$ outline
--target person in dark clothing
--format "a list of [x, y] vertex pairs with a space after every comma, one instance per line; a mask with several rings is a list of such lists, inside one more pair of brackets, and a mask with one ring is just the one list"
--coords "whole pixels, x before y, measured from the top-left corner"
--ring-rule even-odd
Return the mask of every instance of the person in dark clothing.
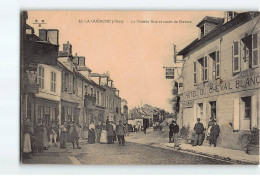
[[[178, 138], [177, 136], [178, 136], [179, 131], [179, 127], [176, 122], [176, 121], [173, 120], [169, 127], [170, 131], [169, 132], [169, 143], [173, 142], [172, 143], [176, 142], [175, 143], [175, 147], [177, 145], [178, 147], [178, 143], [176, 143]], [[172, 140], [171, 142], [171, 138], [173, 138]]]
[[202, 144], [203, 133], [205, 129], [202, 123], [200, 123], [200, 118], [197, 118], [197, 122], [194, 127], [195, 134], [195, 138], [194, 141], [193, 146], [197, 146], [198, 143], [200, 147]]
[[125, 129], [124, 124], [123, 126], [121, 119], [119, 122], [119, 125], [116, 126], [116, 132], [118, 139], [119, 147], [122, 143], [123, 147], [125, 143], [125, 137], [124, 139], [125, 133]]
[[113, 129], [113, 125], [109, 122], [106, 126], [107, 134], [108, 144], [112, 144], [113, 142], [114, 134]]
[[214, 123], [212, 127], [211, 128], [210, 132], [212, 140], [210, 144], [211, 147], [211, 144], [214, 144], [214, 147], [216, 147], [217, 139], [219, 135], [220, 131], [219, 125], [217, 123], [215, 119], [214, 122], [212, 123]]
[[73, 145], [73, 149], [77, 149], [75, 147], [75, 142], [76, 144], [78, 149], [81, 149], [81, 147], [79, 147], [79, 144], [78, 139], [79, 141], [78, 126], [79, 126], [77, 122], [74, 122], [71, 128], [71, 134], [70, 132], [72, 144]]

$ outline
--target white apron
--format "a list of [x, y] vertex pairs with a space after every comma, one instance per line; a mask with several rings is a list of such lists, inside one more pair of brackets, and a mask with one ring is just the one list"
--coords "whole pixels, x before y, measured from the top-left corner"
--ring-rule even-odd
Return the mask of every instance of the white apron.
[[101, 132], [100, 143], [105, 143], [106, 144], [108, 142], [107, 137], [107, 131], [106, 130], [102, 130]]

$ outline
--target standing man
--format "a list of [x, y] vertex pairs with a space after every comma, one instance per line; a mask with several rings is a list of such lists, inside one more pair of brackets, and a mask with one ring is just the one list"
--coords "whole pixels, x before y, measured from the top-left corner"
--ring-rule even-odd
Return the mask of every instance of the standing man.
[[125, 133], [125, 129], [124, 124], [123, 126], [121, 119], [119, 122], [119, 125], [116, 126], [116, 132], [119, 144], [120, 147], [122, 143], [123, 147], [125, 143], [125, 137], [124, 139]]
[[173, 121], [173, 138], [174, 148], [179, 146], [178, 139], [179, 127], [176, 122], [177, 121]]
[[107, 125], [106, 124], [107, 136], [108, 144], [112, 144], [113, 142], [112, 141], [114, 136], [113, 127], [111, 123], [109, 121]]
[[171, 138], [173, 137], [173, 130], [174, 124], [173, 126], [174, 120], [172, 120], [172, 122], [169, 126], [169, 143], [173, 143], [172, 142]]
[[193, 146], [197, 146], [198, 143], [200, 147], [202, 144], [202, 139], [204, 130], [205, 130], [203, 125], [204, 124], [200, 123], [200, 118], [197, 118], [197, 122], [194, 127], [195, 134], [195, 138], [194, 141]]
[[75, 142], [76, 144], [78, 149], [81, 149], [81, 147], [79, 147], [79, 141], [78, 143], [79, 137], [78, 126], [79, 126], [77, 122], [73, 122], [73, 124], [71, 128], [72, 129], [71, 132], [71, 139], [73, 147], [73, 149], [77, 149], [75, 147]]
[[217, 123], [215, 119], [213, 122], [213, 126], [211, 128], [210, 133], [211, 131], [211, 136], [212, 140], [210, 144], [211, 147], [211, 144], [214, 144], [214, 147], [216, 147], [217, 139], [219, 135], [220, 131], [219, 125]]

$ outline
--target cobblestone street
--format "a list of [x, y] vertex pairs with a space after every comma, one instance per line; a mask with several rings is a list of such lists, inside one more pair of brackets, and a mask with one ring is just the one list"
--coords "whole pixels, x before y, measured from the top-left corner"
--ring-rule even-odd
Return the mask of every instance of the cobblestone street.
[[111, 145], [105, 144], [99, 144], [90, 144], [83, 146], [83, 150], [79, 153], [72, 154], [80, 161], [81, 164], [106, 164], [106, 165], [125, 164], [139, 165], [146, 164], [154, 164], [158, 165], [162, 164], [166, 164], [170, 165], [175, 164], [228, 164], [225, 162], [219, 161], [195, 155], [184, 153], [177, 151], [154, 147], [140, 144], [136, 143], [129, 143], [125, 146], [119, 146], [116, 143]]
[[187, 153], [182, 152], [177, 150], [171, 150], [137, 143], [129, 142], [124, 146], [118, 146], [117, 142], [114, 144], [98, 144], [100, 143], [91, 144], [81, 143], [81, 149], [72, 149], [72, 146], [69, 142], [66, 149], [61, 149], [57, 147], [53, 147], [46, 151], [36, 156], [32, 156], [32, 159], [24, 160], [24, 163], [29, 164], [72, 164], [95, 165], [116, 165], [118, 164], [125, 165], [129, 164], [134, 165], [159, 165], [164, 164], [168, 165], [181, 164], [230, 164], [224, 161], [223, 161]]

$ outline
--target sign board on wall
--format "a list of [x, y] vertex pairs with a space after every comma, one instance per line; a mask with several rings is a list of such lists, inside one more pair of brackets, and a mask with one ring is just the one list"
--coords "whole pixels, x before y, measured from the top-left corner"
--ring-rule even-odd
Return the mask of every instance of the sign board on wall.
[[241, 77], [240, 75], [237, 79], [225, 81], [221, 83], [210, 83], [206, 86], [192, 90], [182, 93], [181, 98], [182, 101], [185, 101], [198, 99], [210, 96], [215, 96], [223, 94], [231, 93], [239, 91], [256, 89], [259, 88], [260, 84], [260, 74], [259, 73]]
[[166, 67], [166, 79], [174, 79], [174, 68], [168, 67]]

